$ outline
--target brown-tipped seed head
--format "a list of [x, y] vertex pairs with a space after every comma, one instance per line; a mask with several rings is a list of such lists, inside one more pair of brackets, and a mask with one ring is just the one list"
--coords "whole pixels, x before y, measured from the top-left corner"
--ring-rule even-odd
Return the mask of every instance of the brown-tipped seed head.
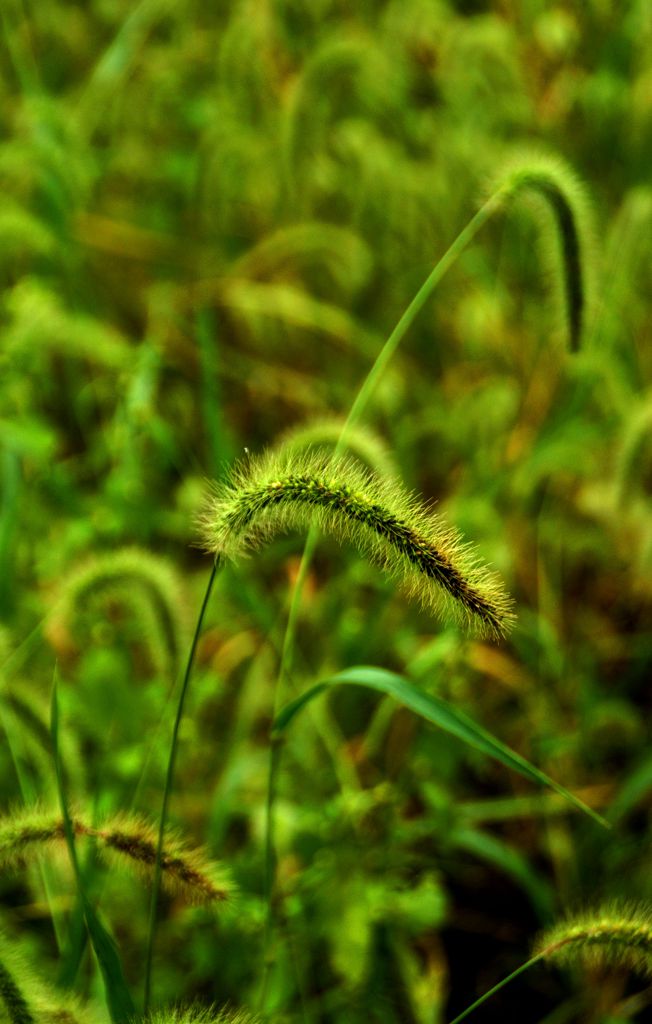
[[[225, 868], [208, 859], [202, 850], [191, 848], [172, 832], [167, 832], [163, 846], [161, 864], [163, 885], [168, 891], [180, 893], [188, 902], [199, 904], [224, 903], [234, 891]], [[117, 816], [107, 819], [100, 828], [89, 825], [77, 813], [72, 820], [74, 833], [79, 837], [90, 836], [96, 838], [98, 852], [115, 863], [134, 868], [143, 876], [149, 879], [153, 876], [156, 859], [158, 832], [152, 825], [140, 818]], [[20, 867], [56, 843], [65, 844], [65, 829], [60, 815], [36, 810], [18, 812], [0, 821], [0, 866], [7, 868]]]

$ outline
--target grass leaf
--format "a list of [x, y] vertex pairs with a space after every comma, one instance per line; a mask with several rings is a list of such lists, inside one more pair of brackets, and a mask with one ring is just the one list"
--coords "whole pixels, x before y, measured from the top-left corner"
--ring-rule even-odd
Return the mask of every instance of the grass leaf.
[[273, 724], [273, 733], [278, 734], [285, 730], [300, 710], [313, 699], [333, 686], [349, 684], [362, 686], [389, 695], [432, 724], [455, 736], [474, 748], [484, 753], [533, 782], [553, 789], [573, 805], [607, 828], [608, 824], [603, 818], [565, 788], [519, 754], [508, 747], [472, 719], [441, 698], [425, 693], [400, 675], [379, 668], [364, 666], [356, 666], [343, 671], [317, 684], [281, 709]]

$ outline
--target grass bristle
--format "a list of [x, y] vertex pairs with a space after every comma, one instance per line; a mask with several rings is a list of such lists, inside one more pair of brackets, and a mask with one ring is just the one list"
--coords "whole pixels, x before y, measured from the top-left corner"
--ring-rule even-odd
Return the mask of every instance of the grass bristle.
[[[188, 902], [196, 904], [218, 904], [227, 901], [234, 890], [225, 868], [210, 860], [201, 849], [192, 848], [173, 832], [169, 831], [166, 835], [162, 858], [162, 883], [169, 892], [180, 894]], [[153, 875], [156, 854], [157, 828], [141, 818], [119, 815], [105, 820], [101, 826], [91, 826], [77, 813], [72, 818], [73, 831], [77, 837], [93, 837], [97, 842], [98, 852], [112, 864], [133, 867], [149, 881]], [[65, 844], [64, 825], [60, 815], [38, 810], [16, 812], [0, 822], [0, 866], [7, 870], [20, 868], [53, 845]]]
[[546, 959], [563, 964], [582, 963], [588, 966], [623, 966], [647, 977], [652, 977], [652, 910], [634, 903], [630, 904], [609, 903], [600, 908], [569, 917], [542, 934], [536, 944], [534, 952]]
[[436, 614], [448, 612], [479, 635], [498, 637], [506, 634], [513, 622], [512, 602], [497, 576], [481, 564], [475, 552], [442, 518], [395, 482], [364, 470], [350, 459], [332, 459], [319, 454], [295, 454], [282, 449], [247, 461], [234, 469], [230, 481], [215, 486], [200, 517], [204, 544], [210, 552], [235, 558], [283, 531], [315, 525], [340, 541], [348, 541], [400, 581], [410, 595]]

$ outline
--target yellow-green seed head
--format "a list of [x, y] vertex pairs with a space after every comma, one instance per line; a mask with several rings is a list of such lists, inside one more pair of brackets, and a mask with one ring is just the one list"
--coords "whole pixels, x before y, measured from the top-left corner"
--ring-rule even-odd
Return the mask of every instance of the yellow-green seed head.
[[540, 152], [525, 152], [514, 155], [492, 179], [489, 189], [499, 202], [506, 204], [521, 196], [540, 198], [551, 212], [554, 225], [554, 244], [548, 248], [559, 253], [558, 266], [551, 274], [554, 283], [558, 279], [565, 307], [571, 351], [578, 351], [584, 333], [593, 291], [592, 273], [594, 261], [591, 216], [585, 188], [573, 170], [559, 157]]
[[543, 933], [537, 941], [534, 952], [545, 959], [563, 964], [583, 963], [589, 966], [624, 966], [647, 977], [652, 977], [652, 908], [626, 903], [610, 903], [591, 911], [571, 916]]
[[[234, 890], [225, 867], [211, 861], [201, 849], [192, 848], [173, 832], [167, 831], [162, 852], [162, 884], [169, 892], [181, 894], [186, 901], [196, 904], [221, 904], [228, 900]], [[135, 870], [148, 881], [153, 877], [158, 837], [157, 829], [142, 818], [120, 815], [106, 819], [100, 826], [90, 825], [81, 814], [74, 814], [72, 820], [73, 831], [78, 838], [92, 837], [96, 840], [98, 852], [114, 866], [127, 866]], [[8, 870], [20, 868], [53, 846], [65, 847], [65, 831], [63, 821], [59, 813], [36, 810], [18, 811], [0, 821], [0, 867]]]
[[479, 635], [499, 637], [508, 631], [513, 621], [512, 603], [497, 576], [481, 563], [475, 553], [442, 518], [401, 487], [396, 480], [382, 478], [364, 469], [349, 459], [328, 458], [322, 454], [295, 454], [282, 448], [237, 466], [228, 482], [215, 485], [201, 516], [202, 538], [207, 549], [217, 555], [235, 558], [282, 531], [315, 526], [341, 541], [347, 540], [402, 583], [406, 590], [432, 612], [448, 611]]

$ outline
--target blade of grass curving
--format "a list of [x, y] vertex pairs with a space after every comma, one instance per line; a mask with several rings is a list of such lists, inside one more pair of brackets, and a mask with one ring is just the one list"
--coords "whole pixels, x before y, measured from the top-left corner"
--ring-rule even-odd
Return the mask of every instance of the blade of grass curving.
[[[438, 261], [404, 312], [376, 358], [361, 386], [350, 410], [334, 453], [335, 459], [346, 450], [349, 431], [357, 426], [387, 365], [418, 314], [440, 281], [486, 222], [511, 199], [522, 192], [539, 193], [548, 203], [556, 220], [563, 257], [564, 286], [569, 324], [570, 347], [573, 352], [579, 350], [587, 300], [586, 262], [587, 238], [589, 234], [588, 219], [580, 183], [562, 161], [547, 158], [544, 154], [525, 153], [513, 160], [492, 183], [492, 193]], [[312, 527], [308, 532], [290, 603], [279, 679], [290, 672], [301, 597], [318, 537], [318, 527]]]
[[158, 901], [161, 884], [162, 868], [162, 859], [168, 808], [172, 789], [178, 742], [178, 735], [199, 637], [215, 580], [222, 563], [218, 555], [214, 560], [198, 617], [187, 660], [173, 727], [160, 816], [150, 911], [146, 958], [144, 989], [144, 1014], [148, 1013], [151, 991], [151, 980]]
[[468, 716], [441, 698], [425, 693], [400, 675], [378, 668], [366, 666], [359, 666], [347, 669], [315, 685], [297, 698], [285, 705], [277, 715], [273, 724], [273, 736], [280, 736], [303, 707], [316, 697], [331, 687], [341, 685], [358, 685], [389, 695], [432, 724], [455, 736], [477, 750], [493, 758], [536, 784], [549, 787], [561, 795], [571, 804], [605, 827], [611, 827], [604, 819], [564, 787], [499, 740]]
[[[346, 449], [349, 434], [358, 424], [384, 371], [405, 335], [430, 296], [446, 273], [486, 222], [501, 205], [502, 197], [497, 192], [481, 207], [435, 265], [431, 272], [407, 307], [387, 339], [371, 367], [360, 388], [342, 428], [340, 436], [334, 450], [334, 458], [341, 456]], [[291, 598], [279, 672], [279, 681], [284, 680], [291, 671], [291, 653], [293, 649], [302, 594], [319, 534], [319, 528], [312, 526], [308, 532]]]
[[[340, 457], [346, 448], [349, 432], [357, 426], [387, 365], [407, 332], [430, 296], [448, 270], [459, 257], [483, 226], [504, 204], [505, 199], [520, 188], [532, 184], [532, 179], [517, 175], [514, 167], [511, 178], [498, 182], [494, 191], [462, 230], [436, 264], [402, 315], [377, 356], [361, 386], [351, 408], [334, 451], [334, 458]], [[274, 691], [274, 717], [280, 702], [280, 695], [291, 674], [293, 653], [302, 595], [319, 535], [319, 528], [313, 525], [309, 528], [291, 596], [277, 681]], [[578, 300], [577, 289], [573, 283], [577, 280], [577, 246], [573, 234], [572, 245], [565, 245], [566, 255], [571, 262], [567, 267], [567, 283], [566, 294], [569, 310], [580, 308], [580, 314], [573, 319], [571, 313], [571, 348], [579, 347], [584, 295], [582, 291]], [[556, 205], [555, 209], [563, 242], [569, 237], [567, 220]], [[551, 170], [546, 166], [542, 181], [544, 187]], [[542, 184], [535, 176], [534, 187]], [[551, 200], [548, 190], [547, 198]]]
[[128, 1024], [135, 1016], [135, 1007], [126, 984], [117, 948], [112, 937], [101, 922], [87, 896], [76, 850], [73, 829], [66, 798], [59, 743], [59, 718], [57, 680], [57, 674], [55, 669], [52, 691], [51, 706], [51, 736], [57, 786], [67, 845], [76, 883], [78, 896], [83, 908], [84, 917], [90, 938], [103, 978], [108, 1008], [113, 1024]]

